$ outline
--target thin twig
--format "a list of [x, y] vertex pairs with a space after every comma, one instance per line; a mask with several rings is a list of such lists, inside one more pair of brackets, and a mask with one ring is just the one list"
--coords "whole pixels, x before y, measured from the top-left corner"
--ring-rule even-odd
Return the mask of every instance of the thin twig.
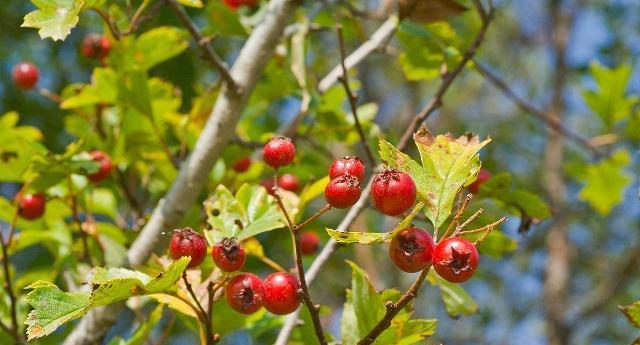
[[187, 277], [186, 271], [183, 271], [182, 278], [186, 288], [196, 305], [200, 312], [204, 316], [202, 321], [205, 325], [206, 335], [206, 340], [208, 345], [213, 343], [213, 332], [211, 323], [210, 323], [208, 314], [202, 306], [189, 281]]
[[[22, 339], [19, 334], [18, 331], [19, 324], [17, 318], [17, 299], [13, 287], [10, 271], [10, 265], [8, 253], [8, 244], [4, 240], [4, 236], [2, 235], [2, 231], [0, 228], [0, 245], [2, 252], [2, 261], [5, 281], [3, 286], [9, 297], [10, 302], [11, 324], [11, 329], [6, 331], [13, 336], [18, 343], [23, 343]], [[7, 325], [2, 324], [4, 329]]]
[[[297, 272], [300, 283], [299, 295], [308, 309], [312, 319], [316, 336], [321, 345], [326, 345], [327, 343], [322, 325], [320, 320], [319, 311], [320, 306], [313, 303], [311, 299], [306, 280], [302, 259], [302, 253], [299, 232], [299, 227], [293, 223], [279, 194], [277, 184], [274, 185], [274, 196], [283, 214], [284, 214], [292, 236], [294, 244], [294, 254]], [[274, 177], [277, 182], [277, 172]]]
[[590, 152], [594, 158], [599, 158], [604, 155], [586, 139], [571, 130], [565, 126], [558, 120], [547, 113], [537, 108], [515, 93], [504, 80], [501, 79], [481, 63], [474, 59], [476, 69], [482, 76], [499, 90], [519, 108], [527, 114], [540, 120], [549, 128], [564, 136], [579, 146]]
[[340, 62], [342, 69], [342, 74], [337, 78], [342, 84], [346, 92], [349, 103], [350, 104], [354, 120], [355, 126], [360, 137], [360, 140], [369, 160], [370, 165], [375, 167], [376, 163], [375, 158], [369, 145], [365, 134], [360, 122], [357, 112], [357, 96], [352, 91], [349, 84], [348, 70], [345, 64], [346, 55], [345, 46], [342, 30], [342, 26], [338, 25], [337, 29], [339, 45], [339, 49], [341, 58]]
[[[454, 225], [457, 225], [459, 220], [462, 216], [466, 208], [469, 204], [471, 200], [472, 196], [471, 194], [468, 194], [465, 198], [461, 205], [460, 205], [456, 214], [450, 223], [446, 230], [442, 236], [442, 238], [446, 238], [451, 230], [453, 230]], [[438, 242], [438, 236], [437, 229], [438, 228], [434, 229], [434, 241]]]
[[87, 261], [89, 265], [93, 266], [92, 259], [89, 250], [89, 246], [87, 233], [84, 231], [80, 217], [77, 205], [77, 201], [75, 193], [73, 189], [73, 182], [69, 174], [67, 178], [68, 186], [68, 190], [70, 201], [72, 213], [73, 221], [77, 224], [83, 246], [83, 254], [82, 259]]
[[479, 245], [489, 234], [496, 226], [502, 223], [507, 219], [506, 217], [502, 217], [502, 218], [495, 222], [487, 225], [481, 229], [487, 229], [484, 233], [478, 240], [474, 241], [474, 245]]
[[324, 207], [319, 210], [314, 214], [308, 218], [308, 219], [297, 225], [299, 231], [300, 230], [304, 228], [304, 227], [317, 218], [323, 214], [331, 209], [333, 207], [329, 204], [326, 204]]
[[208, 61], [212, 63], [226, 83], [230, 89], [237, 89], [237, 85], [230, 73], [226, 64], [215, 52], [190, 17], [182, 5], [175, 0], [168, 0], [180, 20], [190, 33], [197, 45], [200, 47]]
[[358, 342], [358, 345], [368, 345], [373, 343], [379, 335], [391, 325], [391, 322], [398, 313], [415, 298], [416, 298], [419, 290], [427, 276], [431, 267], [428, 267], [420, 273], [414, 282], [403, 294], [399, 300], [395, 303], [388, 301], [385, 306], [386, 310], [385, 315], [369, 333]]
[[464, 222], [461, 224], [456, 226], [456, 228], [452, 236], [458, 236], [464, 229], [467, 226], [478, 218], [484, 211], [482, 208], [477, 211], [470, 217]]

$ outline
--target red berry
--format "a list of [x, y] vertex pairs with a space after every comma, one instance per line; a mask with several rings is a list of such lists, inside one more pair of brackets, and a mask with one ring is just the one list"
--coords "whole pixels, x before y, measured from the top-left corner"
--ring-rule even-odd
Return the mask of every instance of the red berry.
[[274, 186], [274, 182], [273, 179], [266, 179], [262, 181], [261, 184], [267, 191], [270, 195], [274, 195], [274, 191], [273, 190]]
[[355, 176], [361, 183], [364, 179], [365, 167], [362, 161], [357, 157], [351, 157], [347, 156], [338, 160], [335, 160], [330, 167], [329, 172], [330, 180], [348, 173], [353, 176]]
[[416, 187], [412, 178], [408, 175], [398, 170], [385, 170], [377, 174], [373, 181], [370, 194], [373, 200], [375, 207], [383, 214], [391, 216], [397, 216], [410, 209], [415, 202], [416, 198]]
[[276, 315], [285, 315], [294, 312], [300, 304], [300, 301], [298, 293], [300, 286], [298, 279], [290, 274], [282, 272], [277, 272], [268, 276], [264, 281], [264, 305], [267, 310]]
[[88, 177], [91, 182], [98, 183], [102, 181], [108, 177], [113, 167], [113, 164], [110, 157], [105, 153], [101, 151], [91, 151], [90, 155], [93, 161], [98, 162], [100, 165], [97, 171], [88, 175]]
[[34, 220], [40, 218], [44, 214], [45, 210], [46, 199], [44, 194], [40, 193], [34, 194], [22, 194], [20, 193], [16, 195], [16, 200], [18, 204], [18, 210], [19, 214], [22, 218], [30, 220]]
[[238, 160], [233, 164], [233, 168], [236, 172], [241, 173], [245, 172], [250, 168], [251, 162], [251, 158], [247, 156], [243, 157]]
[[401, 231], [393, 237], [389, 246], [389, 255], [394, 264], [403, 271], [411, 273], [421, 271], [428, 267], [432, 264], [432, 255], [435, 245], [433, 238], [428, 232], [420, 228], [412, 227]]
[[468, 187], [472, 194], [477, 194], [482, 184], [491, 178], [491, 175], [489, 171], [483, 168], [481, 168], [479, 172], [475, 181], [468, 186]]
[[14, 81], [18, 87], [24, 90], [28, 90], [33, 88], [37, 84], [39, 77], [39, 70], [34, 64], [22, 62], [14, 66], [12, 72], [12, 77]]
[[242, 6], [247, 6], [252, 7], [256, 5], [257, 4], [257, 0], [224, 0], [225, 4], [234, 10]]
[[433, 265], [436, 271], [441, 277], [450, 282], [459, 283], [466, 281], [472, 277], [479, 264], [479, 256], [476, 247], [469, 241], [460, 237], [451, 237], [441, 240], [436, 246], [433, 253]]
[[261, 308], [264, 302], [265, 294], [263, 281], [256, 275], [249, 273], [241, 273], [232, 278], [227, 284], [225, 288], [225, 298], [228, 305], [237, 312], [244, 314], [252, 314]]
[[282, 175], [278, 178], [278, 186], [283, 189], [286, 190], [294, 192], [297, 190], [299, 185], [297, 177], [292, 174], [287, 173]]
[[277, 137], [272, 139], [264, 146], [263, 153], [263, 159], [266, 164], [276, 169], [290, 164], [293, 160], [295, 155], [295, 147], [291, 139], [284, 137]]
[[111, 44], [107, 37], [102, 35], [96, 34], [90, 34], [85, 36], [82, 42], [81, 49], [82, 55], [88, 58], [100, 60], [106, 57], [111, 49]]
[[245, 262], [245, 250], [242, 245], [237, 242], [236, 238], [224, 238], [222, 241], [214, 245], [212, 249], [212, 256], [215, 263], [222, 271], [229, 272], [233, 272], [242, 268]]
[[319, 247], [320, 243], [320, 239], [316, 232], [308, 231], [301, 234], [300, 237], [301, 251], [303, 255], [311, 255], [316, 253]]
[[360, 184], [357, 178], [348, 174], [346, 174], [330, 181], [325, 190], [325, 197], [327, 201], [332, 207], [339, 208], [347, 208], [352, 206], [359, 200], [361, 193], [361, 189]]
[[175, 230], [170, 241], [169, 251], [172, 259], [175, 260], [186, 256], [192, 258], [187, 267], [189, 269], [199, 266], [203, 261], [206, 255], [207, 247], [205, 238], [191, 228], [187, 227], [179, 230]]

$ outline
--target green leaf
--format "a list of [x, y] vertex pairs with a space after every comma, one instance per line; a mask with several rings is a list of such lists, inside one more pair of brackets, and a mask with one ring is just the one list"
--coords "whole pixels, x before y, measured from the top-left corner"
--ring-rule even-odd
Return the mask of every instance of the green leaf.
[[108, 104], [116, 103], [118, 92], [117, 75], [112, 69], [106, 68], [95, 68], [93, 74], [91, 84], [85, 85], [76, 93], [69, 97], [63, 100], [60, 106], [63, 109], [70, 109], [103, 103]]
[[38, 281], [27, 287], [33, 290], [26, 296], [26, 302], [32, 306], [34, 310], [30, 312], [25, 323], [28, 327], [27, 332], [28, 341], [51, 333], [64, 323], [77, 318], [85, 314], [90, 306], [90, 295], [87, 293], [66, 293], [62, 291], [54, 284], [42, 281]]
[[440, 277], [432, 271], [431, 271], [427, 277], [430, 284], [439, 286], [442, 300], [446, 311], [451, 317], [456, 318], [462, 315], [470, 315], [478, 312], [478, 307], [473, 299], [461, 285], [448, 282]]
[[505, 201], [523, 211], [528, 215], [540, 219], [545, 219], [551, 216], [551, 211], [548, 205], [537, 195], [533, 193], [521, 190], [513, 190], [503, 197]]
[[611, 127], [616, 123], [627, 118], [631, 115], [633, 107], [639, 102], [639, 98], [634, 96], [626, 96], [626, 90], [632, 73], [632, 69], [630, 65], [621, 65], [615, 68], [608, 68], [596, 62], [590, 65], [590, 71], [597, 85], [597, 89], [584, 91], [583, 96], [586, 102], [594, 113], [598, 115], [606, 126]]
[[585, 185], [578, 195], [580, 199], [587, 202], [599, 213], [603, 215], [608, 215], [613, 207], [622, 202], [625, 190], [632, 181], [632, 177], [624, 170], [631, 164], [631, 158], [627, 150], [619, 150], [610, 157], [587, 167], [586, 172]]
[[220, 1], [209, 1], [207, 5], [207, 9], [206, 11], [209, 16], [209, 25], [205, 30], [205, 35], [216, 34], [226, 36], [246, 36], [247, 32], [243, 25], [241, 24], [239, 14], [238, 12], [233, 10]]
[[213, 196], [208, 199], [204, 204], [207, 215], [207, 222], [213, 231], [206, 231], [205, 235], [210, 243], [217, 243], [226, 237], [236, 237], [240, 240], [246, 239], [267, 231], [283, 227], [282, 216], [274, 198], [270, 196], [262, 186], [243, 184], [238, 190], [235, 196], [223, 185], [218, 186]]
[[351, 289], [347, 291], [347, 301], [344, 305], [342, 319], [342, 333], [343, 337], [342, 341], [344, 345], [354, 344], [371, 330], [385, 313], [385, 308], [381, 297], [372, 285], [366, 272], [365, 272], [353, 262], [347, 261], [352, 269], [352, 276]]
[[24, 21], [21, 27], [37, 28], [40, 36], [43, 39], [50, 37], [54, 40], [64, 40], [69, 34], [72, 28], [75, 27], [79, 19], [78, 15], [84, 4], [84, 0], [32, 0], [32, 2], [38, 9], [29, 13], [24, 17]]
[[164, 26], [155, 28], [147, 31], [138, 37], [135, 43], [135, 50], [134, 57], [137, 63], [145, 70], [146, 70], [181, 53], [188, 48], [188, 35], [186, 31], [173, 27]]
[[618, 306], [618, 307], [624, 314], [627, 317], [631, 324], [633, 324], [636, 328], [640, 328], [640, 301], [637, 301], [629, 305], [623, 306]]
[[110, 304], [130, 297], [171, 292], [175, 289], [175, 284], [186, 268], [190, 260], [187, 256], [175, 261], [163, 272], [153, 278], [143, 273], [120, 268], [107, 270], [102, 268], [96, 268], [88, 281], [93, 286], [91, 293], [65, 293], [53, 284], [41, 281], [32, 284], [27, 288], [32, 290], [27, 296], [26, 300], [33, 308], [25, 322], [28, 326], [27, 333], [29, 340], [45, 336], [51, 333], [64, 323], [80, 317], [94, 307]]
[[424, 340], [435, 334], [437, 324], [437, 320], [433, 319], [419, 319], [417, 320], [409, 320], [403, 323], [394, 323], [392, 326], [398, 340], [393, 345], [407, 345], [423, 343]]
[[201, 0], [178, 0], [178, 2], [186, 6], [192, 7], [199, 8], [203, 7], [203, 4]]
[[392, 237], [399, 232], [411, 226], [411, 223], [415, 217], [424, 207], [424, 203], [420, 202], [414, 208], [411, 213], [400, 222], [392, 231], [383, 233], [348, 232], [343, 232], [332, 229], [326, 228], [327, 233], [339, 243], [357, 243], [365, 245], [380, 243], [391, 240]]
[[41, 132], [37, 128], [29, 126], [18, 126], [19, 116], [17, 112], [9, 112], [0, 117], [0, 150], [0, 181], [5, 182], [24, 182], [24, 173], [30, 165], [32, 157], [46, 154], [47, 150], [44, 145], [40, 143], [43, 137]]
[[164, 304], [159, 304], [150, 314], [148, 319], [143, 322], [131, 337], [127, 340], [126, 345], [144, 345], [149, 338], [153, 329], [162, 317], [164, 308]]

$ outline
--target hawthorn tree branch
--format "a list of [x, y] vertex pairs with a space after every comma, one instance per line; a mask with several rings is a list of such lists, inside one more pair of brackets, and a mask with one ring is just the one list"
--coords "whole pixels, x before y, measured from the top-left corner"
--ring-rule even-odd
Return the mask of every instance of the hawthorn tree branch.
[[476, 59], [474, 59], [476, 69], [482, 76], [499, 90], [520, 109], [526, 113], [542, 121], [547, 127], [573, 141], [574, 143], [590, 152], [594, 158], [602, 157], [602, 153], [586, 139], [571, 130], [565, 126], [556, 118], [532, 105], [515, 93], [504, 80], [501, 79]]
[[[138, 266], [144, 264], [153, 252], [164, 242], [161, 233], [177, 226], [188, 210], [193, 204], [205, 185], [210, 171], [235, 132], [229, 128], [234, 128], [237, 123], [251, 93], [263, 71], [282, 35], [286, 24], [292, 16], [298, 2], [293, 0], [273, 0], [268, 4], [263, 21], [255, 28], [241, 50], [236, 61], [229, 72], [238, 87], [237, 91], [224, 84], [205, 126], [196, 143], [193, 152], [182, 165], [179, 173], [165, 197], [159, 203], [139, 235], [127, 253], [128, 266]], [[64, 345], [90, 345], [99, 341], [114, 322], [124, 304], [116, 303], [103, 308], [94, 309], [85, 316], [65, 341]]]
[[228, 67], [224, 61], [218, 56], [192, 20], [183, 6], [175, 0], [167, 0], [175, 12], [182, 23], [187, 29], [195, 41], [202, 51], [205, 57], [217, 70], [229, 89], [235, 89], [237, 86], [229, 71]]
[[[16, 343], [22, 344], [23, 342], [22, 338], [19, 334], [19, 326], [17, 318], [17, 297], [14, 291], [11, 278], [9, 257], [8, 254], [8, 247], [10, 242], [5, 243], [4, 237], [0, 229], [0, 246], [2, 253], [2, 263], [5, 282], [4, 281], [3, 287], [9, 297], [10, 307], [11, 324], [10, 328], [3, 323], [1, 324], [2, 328], [6, 328], [6, 331], [15, 339]], [[16, 226], [14, 221], [11, 225], [12, 228]], [[10, 229], [10, 233], [13, 233], [14, 229]]]
[[342, 73], [338, 78], [338, 79], [344, 87], [352, 112], [356, 129], [359, 135], [361, 143], [364, 149], [371, 166], [375, 166], [376, 162], [375, 158], [369, 145], [365, 134], [360, 122], [357, 111], [357, 96], [352, 91], [349, 84], [348, 70], [345, 64], [346, 53], [344, 40], [341, 26], [337, 26], [340, 56], [341, 56], [340, 64], [342, 68]]
[[[494, 13], [494, 8], [491, 2], [488, 11], [478, 8], [479, 12], [484, 12], [481, 16], [483, 23], [472, 45], [465, 51], [462, 62], [451, 72], [445, 75], [436, 93], [431, 100], [414, 118], [405, 131], [397, 147], [401, 151], [405, 149], [411, 136], [419, 124], [429, 117], [442, 103], [442, 99], [453, 82], [464, 68], [467, 63], [472, 59], [483, 40]], [[306, 277], [309, 284], [314, 280], [322, 266], [327, 262], [339, 244], [332, 238], [322, 249], [307, 271]], [[347, 230], [365, 207], [367, 202], [372, 180], [371, 178], [362, 192], [360, 200], [351, 208], [336, 230], [343, 232]], [[274, 344], [279, 345], [286, 345], [291, 334], [297, 323], [299, 311], [289, 315]], [[337, 81], [340, 66], [336, 66], [336, 76], [329, 78], [332, 72], [323, 80], [329, 80], [326, 85], [327, 89]], [[390, 33], [388, 28], [382, 31], [382, 27], [376, 32], [380, 38], [386, 33], [387, 40], [395, 30], [396, 23]], [[359, 62], [375, 49], [371, 49], [368, 53], [353, 60]], [[354, 52], [352, 56], [362, 50], [362, 46]], [[422, 284], [424, 278], [417, 285], [418, 289]], [[349, 66], [349, 57], [344, 61]], [[378, 47], [382, 44], [380, 40], [375, 40], [379, 42]], [[382, 25], [388, 25], [389, 20]], [[372, 37], [368, 42], [374, 41]]]

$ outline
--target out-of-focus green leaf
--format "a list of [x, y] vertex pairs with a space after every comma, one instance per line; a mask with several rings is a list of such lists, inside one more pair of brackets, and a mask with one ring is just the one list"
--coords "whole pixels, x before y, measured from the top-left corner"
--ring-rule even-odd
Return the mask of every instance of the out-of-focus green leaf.
[[192, 7], [199, 8], [203, 7], [203, 4], [201, 0], [178, 0], [178, 2], [186, 6]]
[[393, 328], [396, 334], [398, 340], [393, 344], [398, 345], [405, 345], [420, 344], [435, 333], [437, 325], [437, 320], [433, 319], [418, 319], [416, 320], [409, 320], [402, 324], [394, 323]]
[[31, 12], [24, 17], [24, 21], [21, 27], [37, 28], [41, 39], [50, 38], [54, 40], [64, 40], [69, 34], [72, 28], [75, 27], [79, 19], [79, 12], [81, 11], [85, 1], [81, 0], [32, 0], [31, 2], [38, 8]]
[[47, 149], [40, 142], [42, 139], [42, 133], [37, 128], [29, 126], [18, 126], [19, 116], [17, 112], [9, 112], [0, 117], [0, 150], [0, 181], [5, 182], [22, 182], [24, 179], [24, 173], [31, 163], [32, 157], [47, 154]]
[[275, 202], [274, 198], [270, 196], [262, 186], [243, 184], [238, 190], [235, 196], [223, 185], [218, 186], [213, 196], [205, 202], [205, 210], [208, 216], [207, 221], [212, 230], [204, 233], [211, 244], [220, 242], [224, 237], [237, 237], [240, 241], [267, 231], [283, 227], [282, 215]]
[[79, 90], [79, 93], [73, 95], [63, 100], [60, 106], [63, 109], [70, 109], [103, 103], [108, 104], [114, 103], [117, 99], [118, 93], [117, 76], [115, 72], [108, 68], [96, 68], [93, 73], [91, 84], [85, 85]]
[[523, 211], [528, 215], [540, 219], [545, 219], [551, 216], [551, 211], [548, 206], [538, 195], [522, 190], [515, 190], [508, 192], [503, 198], [505, 201]]
[[631, 158], [627, 150], [619, 150], [610, 157], [587, 167], [586, 173], [585, 184], [579, 194], [580, 199], [587, 202], [599, 213], [603, 215], [608, 215], [613, 207], [620, 203], [623, 199], [624, 192], [627, 187], [632, 181], [630, 174], [625, 170], [631, 162]]
[[448, 282], [440, 277], [435, 272], [430, 271], [427, 278], [430, 284], [439, 286], [442, 300], [446, 311], [451, 317], [456, 318], [462, 315], [470, 315], [476, 313], [478, 310], [478, 306], [472, 298], [461, 285]]
[[159, 304], [149, 315], [148, 319], [143, 322], [130, 338], [126, 342], [127, 345], [144, 345], [150, 337], [151, 333], [156, 325], [162, 317], [164, 308], [164, 304]]
[[621, 65], [615, 68], [608, 68], [596, 62], [591, 64], [590, 71], [597, 85], [597, 90], [588, 90], [583, 92], [583, 96], [586, 102], [594, 113], [598, 115], [606, 126], [611, 127], [616, 123], [629, 117], [634, 106], [638, 103], [640, 99], [634, 96], [627, 96], [626, 91], [632, 72], [631, 66], [627, 65]]
[[205, 34], [215, 34], [227, 36], [246, 36], [247, 32], [243, 25], [241, 24], [238, 12], [233, 10], [220, 1], [209, 1], [206, 7], [207, 7], [206, 11], [209, 17], [209, 25], [205, 30]]
[[343, 337], [342, 341], [344, 345], [354, 344], [371, 330], [377, 323], [380, 318], [384, 315], [385, 309], [380, 296], [371, 283], [367, 274], [353, 262], [347, 261], [352, 269], [352, 283], [351, 288], [347, 293], [347, 301], [343, 309], [342, 322], [342, 333]]
[[181, 53], [188, 48], [188, 35], [186, 31], [172, 27], [158, 27], [147, 31], [138, 37], [135, 43], [135, 50], [134, 57], [137, 63], [145, 70], [146, 70]]
[[307, 186], [300, 194], [299, 206], [302, 210], [306, 204], [310, 201], [323, 194], [325, 188], [329, 182], [329, 177], [328, 175], [316, 181], [312, 184]]
[[617, 307], [624, 313], [624, 315], [627, 317], [631, 324], [633, 324], [636, 328], [640, 328], [640, 301], [637, 301], [629, 305], [623, 306], [621, 305]]
[[80, 317], [94, 307], [102, 306], [135, 296], [164, 293], [175, 289], [175, 284], [186, 268], [190, 260], [187, 256], [175, 261], [163, 272], [154, 278], [140, 272], [123, 269], [105, 269], [99, 268], [95, 269], [88, 282], [93, 285], [91, 293], [66, 293], [62, 291], [55, 285], [47, 282], [39, 281], [32, 284], [27, 288], [33, 290], [26, 296], [26, 301], [34, 308], [29, 314], [25, 322], [28, 326], [27, 335], [29, 340], [45, 336], [51, 333], [64, 323]]

